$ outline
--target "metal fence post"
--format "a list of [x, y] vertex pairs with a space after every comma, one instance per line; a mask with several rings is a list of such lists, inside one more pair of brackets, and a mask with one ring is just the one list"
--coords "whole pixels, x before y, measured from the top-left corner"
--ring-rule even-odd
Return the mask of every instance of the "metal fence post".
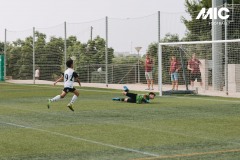
[[105, 21], [106, 19], [106, 38], [105, 53], [105, 69], [106, 67], [105, 75], [106, 87], [108, 87], [108, 17], [106, 17]]
[[[161, 14], [159, 10], [158, 12], [158, 52], [159, 54], [160, 52], [160, 47], [159, 49], [160, 45], [159, 44], [161, 40], [160, 37], [161, 39], [161, 33], [160, 29], [161, 25]], [[159, 93], [160, 91], [162, 95], [162, 90], [161, 92], [162, 88], [162, 84], [158, 84], [159, 88]], [[162, 83], [162, 80], [160, 80], [160, 76], [162, 76], [162, 75], [158, 75], [158, 83]], [[162, 67], [158, 66], [158, 70], [158, 74], [160, 74], [160, 73], [159, 69]], [[158, 53], [158, 62], [159, 62], [159, 58], [160, 58]], [[163, 64], [158, 63], [158, 65], [160, 64], [161, 65]]]
[[7, 60], [6, 62], [7, 56], [7, 29], [5, 29], [5, 33], [4, 46], [4, 80], [6, 80], [6, 71], [7, 67], [6, 69], [7, 62], [6, 64]]
[[66, 71], [66, 66], [67, 52], [67, 27], [66, 29], [67, 25], [66, 27], [66, 22], [64, 22], [64, 67]]
[[35, 27], [33, 27], [33, 84], [35, 84]]

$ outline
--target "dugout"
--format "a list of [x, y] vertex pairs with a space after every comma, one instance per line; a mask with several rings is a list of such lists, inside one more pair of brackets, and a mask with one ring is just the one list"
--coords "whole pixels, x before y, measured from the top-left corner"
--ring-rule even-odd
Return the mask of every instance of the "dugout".
[[1, 54], [0, 52], [0, 81], [4, 81], [4, 54]]

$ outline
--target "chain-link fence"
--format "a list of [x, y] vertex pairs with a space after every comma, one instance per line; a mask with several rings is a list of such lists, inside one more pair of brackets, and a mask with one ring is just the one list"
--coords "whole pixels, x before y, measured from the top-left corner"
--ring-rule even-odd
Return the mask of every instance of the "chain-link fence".
[[[35, 77], [36, 69], [40, 69], [40, 80], [44, 80], [53, 81], [60, 76], [62, 71], [66, 70], [65, 61], [75, 55], [74, 68], [79, 75], [82, 82], [111, 84], [136, 83], [146, 83], [145, 74], [145, 56], [148, 51], [154, 62], [153, 67], [153, 78], [155, 83], [158, 83], [158, 42], [165, 42], [190, 41], [199, 41], [212, 40], [212, 22], [209, 18], [205, 19], [195, 19], [199, 12], [192, 12], [188, 11], [181, 13], [172, 13], [160, 12], [142, 17], [121, 19], [117, 18], [110, 18], [106, 17], [93, 21], [77, 23], [70, 23], [66, 22], [52, 27], [44, 28], [34, 28], [23, 31], [15, 31], [5, 30], [5, 48], [6, 72], [5, 76], [11, 77], [14, 79], [32, 79], [34, 84]], [[239, 28], [239, 15], [240, 9], [239, 5], [228, 5], [230, 12], [234, 17], [227, 21], [227, 25], [221, 24], [214, 28], [215, 32], [219, 39], [239, 39], [240, 35]], [[228, 59], [229, 63], [239, 64], [237, 52], [229, 52], [230, 56], [235, 58]], [[163, 56], [167, 57], [163, 63], [169, 64], [169, 59], [174, 53], [172, 51]], [[170, 81], [168, 78], [165, 82]]]

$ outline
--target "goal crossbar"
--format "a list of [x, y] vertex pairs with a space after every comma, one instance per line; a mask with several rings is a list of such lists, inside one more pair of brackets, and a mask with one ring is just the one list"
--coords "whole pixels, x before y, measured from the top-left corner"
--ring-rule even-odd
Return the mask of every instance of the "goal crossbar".
[[177, 42], [167, 42], [159, 43], [159, 46], [166, 45], [176, 45], [191, 44], [203, 44], [218, 43], [227, 43], [236, 42], [240, 42], [240, 39], [234, 39], [232, 40], [221, 40], [207, 41], [191, 41]]

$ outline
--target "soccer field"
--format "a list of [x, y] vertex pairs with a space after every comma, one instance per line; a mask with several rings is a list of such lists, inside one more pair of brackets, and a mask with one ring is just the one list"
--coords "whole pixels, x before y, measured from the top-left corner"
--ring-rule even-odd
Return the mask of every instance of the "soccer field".
[[65, 99], [52, 103], [51, 108], [47, 109], [47, 99], [53, 97], [61, 92], [62, 86], [36, 85], [18, 85], [6, 83], [0, 83], [0, 154], [0, 159], [48, 160], [52, 159], [63, 160], [140, 160], [175, 159], [207, 159], [212, 160], [227, 159], [236, 160], [240, 159], [240, 99], [212, 97], [196, 96], [191, 95], [185, 96], [176, 96], [156, 97], [151, 104], [131, 104], [112, 101], [111, 97], [118, 97], [122, 96], [120, 90], [88, 88], [78, 88], [80, 92], [80, 96], [77, 100], [74, 105], [75, 112], [70, 111], [66, 106], [72, 97], [70, 93]]

